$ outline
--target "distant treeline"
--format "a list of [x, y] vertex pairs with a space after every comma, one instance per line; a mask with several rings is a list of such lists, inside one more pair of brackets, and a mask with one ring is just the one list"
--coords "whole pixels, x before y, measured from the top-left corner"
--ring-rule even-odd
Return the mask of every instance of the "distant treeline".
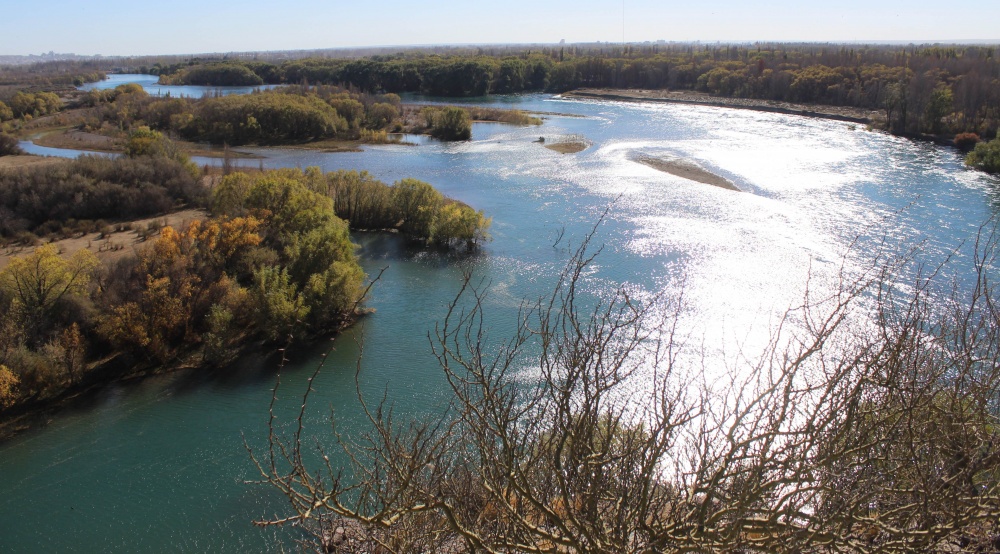
[[106, 72], [111, 68], [96, 59], [86, 61], [66, 61], [44, 62], [22, 65], [0, 66], [0, 87], [9, 86], [15, 86], [19, 88], [64, 88], [102, 80], [106, 77]]
[[898, 133], [940, 133], [975, 132], [985, 137], [995, 136], [1000, 118], [1000, 51], [991, 46], [936, 46], [918, 47], [811, 45], [687, 45], [628, 46], [617, 49], [589, 49], [570, 46], [521, 51], [517, 56], [445, 56], [412, 54], [355, 59], [302, 59], [277, 63], [231, 60], [193, 65], [155, 66], [149, 70], [166, 82], [212, 85], [276, 83], [338, 84], [372, 92], [416, 92], [440, 96], [473, 96], [531, 91], [561, 92], [581, 87], [595, 87], [694, 90], [725, 96], [857, 107], [883, 111], [889, 129]]

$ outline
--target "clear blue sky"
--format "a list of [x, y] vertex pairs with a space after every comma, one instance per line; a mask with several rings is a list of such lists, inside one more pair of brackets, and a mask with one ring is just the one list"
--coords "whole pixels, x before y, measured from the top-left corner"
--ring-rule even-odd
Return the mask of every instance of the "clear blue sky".
[[924, 0], [845, 0], [819, 3], [790, 0], [710, 0], [703, 2], [668, 0], [624, 0], [612, 0], [511, 0], [490, 2], [423, 0], [396, 1], [290, 0], [283, 2], [255, 0], [175, 0], [170, 2], [57, 0], [38, 3], [19, 1], [7, 3], [0, 14], [0, 55], [49, 52], [114, 55], [175, 54], [259, 50], [313, 49], [356, 46], [493, 43], [622, 41], [622, 35], [628, 42], [655, 41], [929, 41], [1000, 40], [1000, 0], [971, 0], [959, 4]]

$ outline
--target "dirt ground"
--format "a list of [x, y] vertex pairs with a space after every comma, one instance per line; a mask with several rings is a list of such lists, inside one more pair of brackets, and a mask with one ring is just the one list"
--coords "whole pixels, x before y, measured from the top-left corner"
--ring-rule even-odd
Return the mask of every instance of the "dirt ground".
[[[68, 257], [83, 249], [91, 250], [104, 264], [136, 252], [147, 243], [139, 238], [139, 229], [146, 229], [149, 224], [155, 222], [163, 226], [181, 227], [190, 221], [206, 219], [207, 215], [203, 210], [185, 210], [161, 216], [122, 223], [111, 224], [112, 227], [127, 227], [132, 230], [111, 233], [102, 238], [99, 233], [91, 233], [72, 238], [58, 240], [53, 242], [58, 246], [62, 255]], [[12, 258], [32, 253], [35, 247], [15, 246], [0, 247], [0, 269], [4, 268]]]

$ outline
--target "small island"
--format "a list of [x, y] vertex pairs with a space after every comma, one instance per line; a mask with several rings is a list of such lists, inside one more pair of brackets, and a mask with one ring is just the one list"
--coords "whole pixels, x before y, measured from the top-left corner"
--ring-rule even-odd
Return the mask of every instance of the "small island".
[[645, 154], [637, 154], [629, 158], [633, 161], [681, 178], [730, 190], [740, 192], [740, 189], [727, 179], [704, 169], [691, 162], [673, 158], [656, 157]]

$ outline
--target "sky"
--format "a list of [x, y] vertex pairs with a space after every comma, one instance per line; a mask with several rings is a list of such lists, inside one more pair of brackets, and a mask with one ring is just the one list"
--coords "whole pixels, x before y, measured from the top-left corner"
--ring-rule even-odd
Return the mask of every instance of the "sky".
[[711, 0], [704, 2], [668, 0], [507, 0], [499, 2], [422, 0], [376, 0], [367, 2], [335, 0], [287, 0], [283, 2], [256, 0], [174, 0], [170, 2], [57, 0], [42, 2], [9, 2], [0, 15], [0, 55], [38, 54], [51, 51], [87, 55], [141, 55], [315, 49], [346, 47], [451, 44], [483, 44], [603, 42], [684, 41], [723, 42], [788, 41], [840, 42], [867, 41], [948, 42], [987, 40], [1000, 41], [1000, 0], [971, 0], [958, 4], [924, 0], [845, 0], [821, 3], [786, 0]]

